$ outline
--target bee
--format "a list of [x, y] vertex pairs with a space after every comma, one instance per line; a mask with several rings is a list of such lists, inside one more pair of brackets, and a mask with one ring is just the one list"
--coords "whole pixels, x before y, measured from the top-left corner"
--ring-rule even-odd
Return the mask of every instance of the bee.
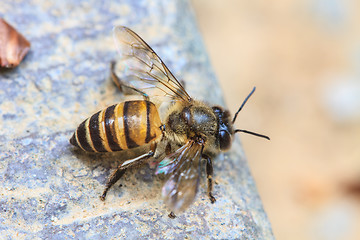
[[[230, 149], [235, 132], [242, 132], [269, 139], [267, 136], [240, 129], [234, 129], [234, 123], [239, 113], [255, 89], [248, 95], [232, 119], [229, 111], [217, 106], [212, 106], [189, 96], [182, 84], [178, 81], [151, 47], [138, 35], [127, 27], [117, 26], [113, 31], [115, 43], [121, 56], [120, 61], [111, 63], [111, 76], [117, 86], [124, 92], [131, 92], [141, 95], [143, 99], [122, 102], [111, 106], [94, 114], [80, 124], [70, 140], [71, 144], [88, 152], [113, 152], [129, 150], [145, 145], [149, 146], [149, 150], [135, 158], [126, 160], [110, 175], [103, 193], [100, 198], [104, 201], [108, 191], [123, 175], [128, 168], [138, 166], [152, 159], [158, 163], [156, 174], [165, 174], [166, 180], [162, 189], [162, 196], [167, 207], [171, 210], [170, 217], [187, 209], [194, 201], [199, 185], [201, 165], [201, 160], [204, 159], [206, 163], [207, 185], [207, 194], [212, 204], [216, 201], [212, 193], [213, 185], [213, 159], [220, 153]], [[170, 103], [166, 113], [161, 119], [159, 112], [159, 106], [164, 102]]]

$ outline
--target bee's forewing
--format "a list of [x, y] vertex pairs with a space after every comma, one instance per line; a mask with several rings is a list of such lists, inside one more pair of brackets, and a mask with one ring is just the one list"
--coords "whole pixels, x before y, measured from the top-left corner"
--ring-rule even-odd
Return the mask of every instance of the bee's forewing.
[[175, 213], [184, 211], [194, 200], [198, 190], [200, 170], [200, 163], [203, 146], [193, 141], [190, 141], [174, 153], [160, 163], [156, 173], [164, 173], [169, 175], [168, 179], [165, 183], [162, 189], [162, 194], [166, 205]]
[[124, 82], [130, 86], [139, 90], [145, 93], [150, 97], [169, 97], [172, 99], [179, 100], [190, 101], [190, 97], [178, 80], [176, 79], [163, 62], [153, 50], [143, 39], [130, 29], [122, 26], [118, 26], [114, 28], [114, 39], [120, 55], [120, 59], [115, 68], [116, 75]]

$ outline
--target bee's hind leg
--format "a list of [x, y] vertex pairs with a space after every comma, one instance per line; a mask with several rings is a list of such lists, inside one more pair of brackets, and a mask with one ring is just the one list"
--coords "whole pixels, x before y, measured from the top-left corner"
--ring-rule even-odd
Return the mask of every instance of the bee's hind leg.
[[149, 100], [149, 96], [145, 93], [140, 90], [133, 87], [129, 86], [116, 75], [115, 70], [116, 61], [111, 61], [110, 66], [110, 76], [113, 81], [118, 88], [123, 94], [128, 95], [133, 95], [138, 94], [143, 96], [144, 100]]
[[121, 169], [119, 168], [111, 174], [109, 179], [106, 185], [105, 189], [103, 193], [100, 197], [101, 200], [104, 201], [105, 201], [106, 195], [108, 191], [112, 186], [114, 184], [123, 176], [126, 171], [126, 169]]
[[168, 215], [169, 218], [174, 219], [176, 218], [176, 215], [172, 212], [171, 211]]
[[104, 201], [106, 197], [106, 195], [108, 191], [124, 174], [127, 168], [137, 166], [145, 162], [143, 161], [147, 159], [148, 159], [154, 155], [154, 145], [151, 150], [149, 152], [139, 156], [133, 159], [128, 160], [121, 164], [110, 176], [106, 185], [105, 189], [103, 193], [100, 197], [101, 200]]
[[208, 195], [211, 202], [211, 203], [215, 203], [216, 200], [212, 193], [213, 185], [213, 168], [212, 159], [210, 157], [206, 156], [204, 156], [206, 159], [206, 169], [208, 184]]

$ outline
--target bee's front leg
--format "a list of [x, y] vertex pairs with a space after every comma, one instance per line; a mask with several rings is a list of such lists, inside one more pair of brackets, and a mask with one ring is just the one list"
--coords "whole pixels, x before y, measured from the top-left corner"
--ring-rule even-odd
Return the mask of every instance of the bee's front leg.
[[211, 202], [211, 203], [215, 203], [216, 199], [215, 198], [212, 194], [213, 184], [213, 168], [212, 159], [210, 157], [206, 156], [203, 157], [206, 158], [206, 169], [208, 184], [208, 195]]

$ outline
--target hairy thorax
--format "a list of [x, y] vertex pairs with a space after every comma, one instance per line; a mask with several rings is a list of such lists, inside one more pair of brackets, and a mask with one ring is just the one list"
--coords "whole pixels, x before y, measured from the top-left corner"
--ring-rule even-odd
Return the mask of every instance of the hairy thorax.
[[205, 141], [204, 152], [205, 154], [214, 155], [220, 152], [218, 141], [216, 139], [218, 128], [218, 120], [211, 107], [199, 101], [192, 100], [194, 101], [187, 103], [179, 101], [169, 108], [168, 116], [165, 122], [165, 133], [169, 139], [176, 142], [180, 146], [184, 145], [186, 142], [200, 138]]

